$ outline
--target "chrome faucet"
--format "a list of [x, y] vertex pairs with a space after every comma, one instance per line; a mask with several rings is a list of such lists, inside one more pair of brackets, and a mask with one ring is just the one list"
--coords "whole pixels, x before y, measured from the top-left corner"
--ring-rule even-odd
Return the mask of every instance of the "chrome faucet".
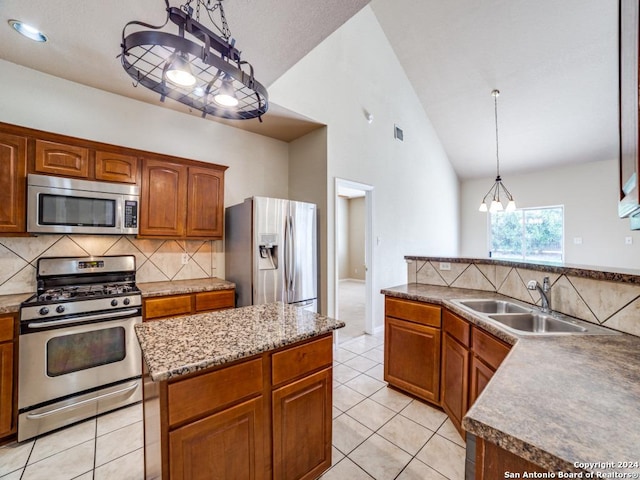
[[528, 290], [538, 290], [541, 296], [541, 311], [544, 313], [552, 313], [551, 301], [550, 292], [551, 288], [549, 280], [549, 277], [544, 277], [542, 288], [536, 280], [530, 280], [527, 285]]

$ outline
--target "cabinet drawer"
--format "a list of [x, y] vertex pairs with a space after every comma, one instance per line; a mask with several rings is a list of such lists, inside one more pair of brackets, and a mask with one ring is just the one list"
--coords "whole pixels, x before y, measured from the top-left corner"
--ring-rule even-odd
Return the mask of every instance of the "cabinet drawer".
[[145, 299], [144, 306], [144, 316], [146, 320], [171, 316], [189, 314], [191, 311], [191, 295], [179, 295], [177, 296]]
[[473, 328], [472, 343], [472, 349], [474, 354], [495, 370], [497, 369], [509, 352], [510, 347], [491, 335], [477, 328]]
[[441, 327], [441, 307], [420, 302], [387, 297], [385, 299], [385, 315], [392, 317], [426, 325], [437, 327]]
[[450, 312], [448, 310], [444, 310], [443, 315], [443, 330], [462, 344], [468, 348], [470, 345], [470, 332], [471, 328], [469, 322]]
[[275, 386], [294, 379], [307, 373], [332, 364], [333, 347], [332, 336], [330, 335], [325, 338], [308, 343], [273, 354], [272, 359], [272, 384]]
[[168, 384], [169, 424], [173, 426], [233, 404], [238, 401], [261, 393], [263, 384], [262, 359], [260, 358], [242, 363], [173, 383]]
[[231, 290], [225, 290], [197, 293], [195, 296], [195, 308], [196, 312], [214, 310], [228, 308], [233, 308], [235, 305], [235, 292], [232, 288]]
[[12, 341], [14, 337], [14, 320], [12, 316], [4, 316], [0, 318], [0, 342], [8, 341]]

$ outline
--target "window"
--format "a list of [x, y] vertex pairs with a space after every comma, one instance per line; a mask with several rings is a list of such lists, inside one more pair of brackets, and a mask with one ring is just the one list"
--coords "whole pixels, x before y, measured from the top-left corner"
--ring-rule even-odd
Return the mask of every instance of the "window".
[[530, 261], [557, 262], [563, 262], [563, 205], [553, 207], [545, 207], [521, 209], [511, 212], [500, 211], [490, 214], [490, 256], [495, 258]]

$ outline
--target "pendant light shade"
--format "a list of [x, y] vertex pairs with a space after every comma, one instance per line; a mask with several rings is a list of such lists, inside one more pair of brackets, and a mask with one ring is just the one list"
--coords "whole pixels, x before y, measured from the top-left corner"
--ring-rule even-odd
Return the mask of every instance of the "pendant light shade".
[[[488, 212], [493, 213], [504, 210], [507, 212], [515, 211], [516, 207], [515, 200], [507, 188], [503, 184], [500, 174], [499, 152], [498, 131], [497, 102], [497, 98], [500, 94], [499, 90], [493, 90], [491, 93], [494, 98], [495, 128], [496, 134], [496, 170], [497, 170], [495, 182], [484, 197], [479, 208], [480, 212]], [[501, 196], [508, 201], [506, 209], [502, 203]]]
[[[168, 97], [202, 113], [203, 117], [209, 115], [238, 120], [260, 118], [268, 110], [268, 96], [266, 88], [256, 80], [253, 68], [249, 62], [241, 59], [241, 52], [235, 45], [224, 13], [223, 0], [188, 0], [179, 7], [170, 7], [169, 0], [165, 0], [166, 19], [164, 24], [156, 26], [140, 21], [130, 21], [123, 27], [120, 58], [124, 70], [134, 79], [134, 86], [141, 85], [159, 94], [162, 102]], [[210, 20], [211, 26], [205, 26], [200, 20], [200, 12]], [[173, 25], [177, 28], [177, 33], [171, 33], [165, 27]], [[131, 32], [127, 30], [140, 27], [144, 29]]]

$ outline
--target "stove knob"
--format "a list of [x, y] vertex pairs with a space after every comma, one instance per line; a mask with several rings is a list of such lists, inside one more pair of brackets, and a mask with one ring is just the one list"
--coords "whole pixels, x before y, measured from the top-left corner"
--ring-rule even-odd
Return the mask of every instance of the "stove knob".
[[49, 309], [47, 307], [43, 307], [39, 310], [39, 314], [42, 315], [47, 315], [49, 313]]
[[111, 305], [115, 307], [116, 306], [118, 305], [118, 301], [115, 299], [114, 298], [111, 302]]
[[125, 298], [123, 301], [124, 306], [125, 305], [129, 305], [130, 304], [130, 300], [129, 298]]
[[56, 307], [56, 312], [59, 313], [63, 313], [65, 311], [65, 307], [62, 305], [60, 305]]

